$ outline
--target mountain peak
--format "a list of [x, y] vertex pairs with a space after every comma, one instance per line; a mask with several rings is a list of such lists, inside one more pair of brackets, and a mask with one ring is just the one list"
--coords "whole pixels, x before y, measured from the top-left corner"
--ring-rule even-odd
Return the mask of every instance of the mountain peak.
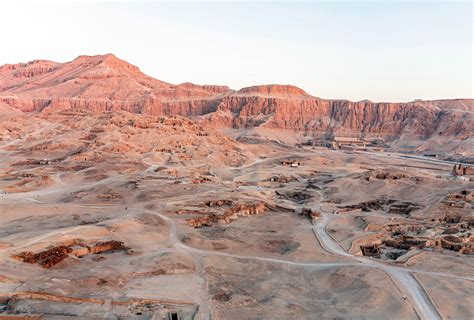
[[106, 53], [108, 54], [90, 55], [80, 55], [72, 61], [103, 61], [107, 59], [118, 59], [115, 55], [111, 53]]
[[79, 64], [86, 66], [105, 66], [114, 69], [118, 71], [125, 71], [123, 70], [139, 72], [140, 71], [138, 67], [118, 58], [118, 57], [110, 53], [102, 55], [95, 55], [91, 56], [85, 55], [80, 55], [70, 63], [74, 65]]
[[[82, 107], [86, 104], [95, 110], [105, 110], [109, 108], [121, 106], [127, 110], [139, 110], [153, 104], [153, 108], [162, 108], [161, 105], [170, 101], [175, 101], [195, 99], [206, 99], [231, 91], [228, 87], [222, 86], [185, 84], [181, 85], [175, 85], [155, 79], [141, 72], [139, 68], [117, 57], [113, 54], [105, 54], [103, 55], [82, 55], [69, 62], [59, 63], [34, 63], [0, 66], [0, 101], [14, 96], [18, 101], [19, 108], [24, 111], [32, 111], [42, 109], [47, 105], [49, 110], [61, 108]], [[41, 100], [40, 104], [37, 100]]]
[[302, 89], [292, 85], [271, 84], [267, 85], [262, 85], [247, 87], [241, 89], [235, 94], [240, 95], [253, 95], [271, 97], [299, 98], [311, 98], [312, 96], [307, 93]]

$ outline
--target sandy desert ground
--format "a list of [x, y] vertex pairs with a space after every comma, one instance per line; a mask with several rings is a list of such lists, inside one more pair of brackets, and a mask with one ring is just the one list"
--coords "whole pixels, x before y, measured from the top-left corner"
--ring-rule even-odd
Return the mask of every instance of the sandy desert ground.
[[289, 319], [391, 318], [396, 319], [472, 319], [474, 315], [473, 205], [474, 182], [452, 178], [452, 162], [387, 152], [342, 151], [319, 147], [286, 145], [269, 142], [253, 143], [239, 142], [185, 118], [136, 115], [125, 112], [95, 114], [69, 110], [31, 116], [11, 114], [0, 122], [0, 212], [0, 317], [19, 316], [44, 319]]

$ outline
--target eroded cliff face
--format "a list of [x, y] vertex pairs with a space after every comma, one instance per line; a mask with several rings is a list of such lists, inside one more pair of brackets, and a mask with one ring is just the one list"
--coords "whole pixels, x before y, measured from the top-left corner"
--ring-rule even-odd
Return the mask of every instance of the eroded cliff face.
[[474, 99], [419, 101], [404, 103], [376, 103], [368, 101], [355, 102], [344, 100], [326, 100], [311, 96], [301, 89], [290, 85], [261, 85], [234, 91], [225, 86], [197, 85], [190, 83], [175, 85], [154, 79], [144, 74], [136, 67], [111, 55], [97, 56], [81, 56], [70, 62], [62, 63], [40, 60], [22, 64], [0, 66], [0, 102], [26, 112], [40, 111], [45, 112], [79, 108], [98, 112], [123, 110], [135, 113], [158, 115], [197, 117], [216, 127], [285, 129], [310, 136], [347, 135], [358, 135], [396, 139], [402, 136], [422, 140], [434, 137], [454, 137], [464, 139], [474, 136]]
[[[219, 98], [224, 92], [234, 92], [225, 86], [197, 85], [190, 83], [175, 85], [158, 80], [143, 74], [137, 67], [117, 58], [113, 54], [94, 56], [81, 56], [70, 62], [62, 63], [40, 60], [24, 63], [0, 66], [0, 101], [26, 112], [39, 111], [47, 112], [71, 108], [82, 108], [98, 112], [109, 110], [124, 110], [137, 113], [168, 114], [174, 114], [191, 115], [210, 111], [207, 103], [202, 100]], [[176, 110], [169, 110], [171, 101], [176, 106]]]
[[[425, 101], [405, 103], [376, 103], [367, 101], [361, 102], [353, 102], [345, 100], [327, 100], [316, 98], [280, 98], [256, 96], [239, 96], [231, 95], [220, 100], [217, 108], [220, 112], [209, 116], [209, 122], [226, 125], [230, 123], [235, 128], [247, 128], [258, 126], [275, 129], [282, 129], [300, 132], [310, 136], [323, 136], [332, 134], [377, 136], [389, 138], [396, 138], [403, 134], [419, 139], [426, 139], [434, 135], [457, 136], [461, 138], [473, 136], [474, 132], [474, 107], [473, 100], [453, 100], [445, 101], [442, 105], [435, 101]], [[223, 114], [232, 119], [222, 120]]]

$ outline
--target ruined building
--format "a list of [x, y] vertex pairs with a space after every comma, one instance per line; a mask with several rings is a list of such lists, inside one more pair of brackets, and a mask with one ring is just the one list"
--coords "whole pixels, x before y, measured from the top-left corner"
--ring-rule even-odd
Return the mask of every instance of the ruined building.
[[473, 175], [474, 177], [474, 167], [468, 166], [466, 166], [462, 164], [456, 164], [453, 166], [452, 175], [454, 176], [458, 176]]
[[283, 160], [282, 162], [281, 160], [281, 165], [293, 167], [297, 167], [301, 165], [302, 165], [302, 163], [298, 161], [294, 160]]
[[321, 217], [321, 213], [319, 211], [311, 209], [312, 208], [307, 208], [303, 207], [301, 212], [301, 216], [302, 216], [311, 220], [316, 220]]
[[61, 245], [46, 249], [37, 253], [33, 253], [29, 251], [22, 252], [12, 257], [26, 263], [37, 264], [45, 268], [50, 268], [64, 260], [71, 254], [77, 257], [81, 257], [90, 254], [98, 254], [100, 253], [118, 250], [125, 250], [126, 248], [122, 242], [114, 240], [99, 242], [92, 244], [81, 243], [74, 241], [69, 245]]

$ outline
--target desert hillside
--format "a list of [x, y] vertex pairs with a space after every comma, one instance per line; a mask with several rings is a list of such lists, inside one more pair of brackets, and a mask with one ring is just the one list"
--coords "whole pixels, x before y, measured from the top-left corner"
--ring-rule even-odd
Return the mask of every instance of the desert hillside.
[[[36, 60], [26, 63], [0, 65], [0, 103], [27, 112], [48, 112], [73, 108], [78, 108], [98, 112], [123, 110], [141, 114], [194, 117], [201, 116], [204, 121], [215, 127], [241, 129], [262, 128], [272, 130], [284, 130], [308, 137], [352, 136], [356, 135], [368, 138], [383, 138], [387, 141], [397, 141], [394, 145], [402, 149], [435, 150], [466, 153], [473, 144], [474, 129], [474, 101], [470, 99], [419, 101], [404, 103], [394, 103], [321, 99], [308, 94], [302, 89], [289, 85], [264, 85], [245, 88], [235, 91], [226, 86], [183, 84], [176, 85], [157, 80], [142, 73], [139, 68], [124, 61], [111, 54], [94, 56], [80, 56], [71, 62], [59, 63], [43, 60]], [[457, 144], [448, 148], [442, 143], [455, 137]]]
[[[260, 85], [235, 91], [224, 86], [174, 85], [148, 77], [136, 67], [111, 55], [88, 57], [82, 56], [69, 63], [38, 61], [0, 67], [0, 318], [12, 315], [36, 319], [77, 318], [110, 319], [240, 319], [347, 318], [348, 314], [356, 318], [381, 319], [388, 312], [398, 319], [472, 319], [474, 167], [464, 164], [453, 165], [453, 159], [474, 163], [472, 100], [417, 101], [408, 103], [382, 103], [319, 99], [292, 85]], [[405, 150], [421, 155], [424, 151], [443, 150], [447, 156], [430, 158], [393, 152]]]

